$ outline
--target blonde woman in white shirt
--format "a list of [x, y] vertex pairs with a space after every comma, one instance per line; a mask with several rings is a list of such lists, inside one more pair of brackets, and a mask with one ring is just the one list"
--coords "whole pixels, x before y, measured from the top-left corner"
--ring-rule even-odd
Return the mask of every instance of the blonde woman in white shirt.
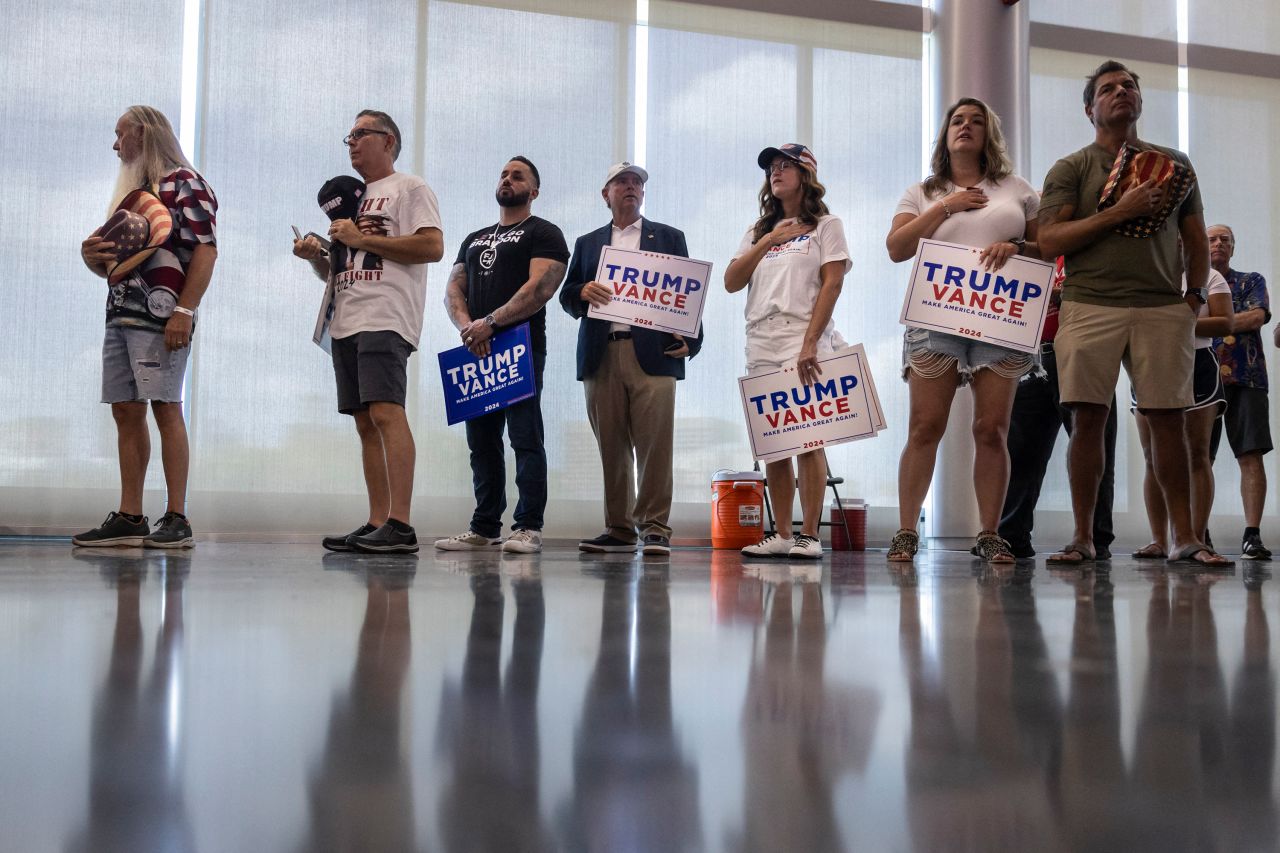
[[[746, 309], [747, 333], [746, 356], [748, 373], [795, 364], [800, 381], [812, 385], [821, 374], [817, 359], [846, 345], [834, 327], [833, 310], [851, 264], [841, 221], [831, 215], [823, 199], [826, 190], [817, 178], [817, 160], [808, 148], [795, 142], [762, 150], [756, 162], [767, 174], [760, 196], [760, 217], [745, 235], [723, 278], [730, 294], [749, 288]], [[777, 532], [742, 550], [746, 556], [820, 559], [824, 552], [817, 534], [827, 476], [826, 453], [820, 448], [797, 455], [798, 478], [790, 458], [766, 463], [766, 474]], [[792, 537], [792, 515], [798, 479], [802, 516], [801, 531]]]
[[[1007, 434], [1014, 395], [1021, 376], [1038, 368], [1035, 356], [976, 340], [929, 330], [908, 328], [904, 337], [903, 378], [909, 383], [910, 409], [908, 437], [899, 465], [900, 530], [894, 535], [888, 555], [890, 561], [910, 561], [918, 550], [919, 538], [915, 525], [934, 472], [937, 448], [946, 428], [956, 389], [969, 384], [974, 395], [974, 484], [981, 526], [973, 552], [988, 562], [1011, 563], [1015, 559], [1007, 543], [996, 533], [1009, 477]], [[913, 258], [921, 237], [982, 248], [979, 261], [989, 270], [999, 270], [1015, 253], [1039, 257], [1035, 243], [1038, 194], [1025, 180], [1013, 174], [996, 114], [980, 100], [965, 97], [949, 108], [934, 147], [929, 178], [907, 190], [898, 206], [886, 242], [891, 259], [897, 263]]]

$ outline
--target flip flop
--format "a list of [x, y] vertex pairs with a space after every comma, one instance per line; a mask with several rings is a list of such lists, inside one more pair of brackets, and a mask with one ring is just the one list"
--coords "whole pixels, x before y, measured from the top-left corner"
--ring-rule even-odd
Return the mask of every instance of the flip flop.
[[1132, 552], [1131, 556], [1133, 559], [1146, 560], [1164, 560], [1169, 557], [1165, 550], [1160, 548], [1156, 543], [1153, 542]]
[[[1097, 553], [1091, 548], [1077, 542], [1071, 542], [1058, 552], [1048, 555], [1045, 563], [1063, 565], [1076, 565], [1095, 562]], [[1074, 559], [1069, 555], [1075, 555]]]
[[[1197, 544], [1184, 547], [1166, 561], [1168, 565], [1175, 565], [1190, 566], [1199, 568], [1218, 569], [1230, 568], [1235, 565], [1233, 561], [1228, 560], [1207, 547]], [[1199, 554], [1209, 554], [1209, 559], [1198, 559]], [[1218, 558], [1214, 562], [1213, 558]]]

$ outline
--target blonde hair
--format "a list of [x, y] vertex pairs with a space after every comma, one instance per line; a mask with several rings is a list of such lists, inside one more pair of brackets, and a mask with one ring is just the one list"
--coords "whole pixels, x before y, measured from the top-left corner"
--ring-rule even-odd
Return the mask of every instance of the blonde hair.
[[185, 155], [169, 121], [163, 113], [153, 107], [141, 105], [128, 107], [125, 115], [131, 124], [141, 129], [141, 150], [138, 160], [141, 180], [147, 185], [156, 185], [166, 175], [180, 167], [196, 171]]
[[961, 98], [948, 109], [935, 143], [930, 163], [931, 173], [923, 183], [926, 197], [933, 198], [943, 193], [951, 179], [951, 162], [947, 144], [947, 138], [950, 122], [956, 111], [963, 106], [975, 106], [981, 111], [985, 122], [985, 143], [980, 159], [980, 166], [984, 178], [996, 183], [1013, 173], [1013, 167], [1006, 148], [999, 117], [981, 100], [974, 98]]

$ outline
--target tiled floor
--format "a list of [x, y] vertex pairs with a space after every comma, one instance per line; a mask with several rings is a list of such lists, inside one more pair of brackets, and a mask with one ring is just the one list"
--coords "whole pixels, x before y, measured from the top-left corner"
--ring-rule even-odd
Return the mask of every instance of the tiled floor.
[[822, 564], [744, 563], [733, 553], [678, 549], [669, 559], [583, 555], [563, 544], [531, 558], [488, 554], [410, 559], [325, 555], [312, 546], [202, 544], [188, 555], [79, 550], [60, 543], [0, 543], [0, 851], [592, 851], [1277, 850], [1280, 846], [1275, 783], [1276, 683], [1269, 618], [1278, 608], [1274, 584], [1243, 562], [1230, 574], [1183, 573], [1120, 559], [1090, 571], [1050, 571], [1040, 562], [994, 573], [962, 554], [933, 551], [908, 570], [890, 568], [881, 552], [829, 555]]

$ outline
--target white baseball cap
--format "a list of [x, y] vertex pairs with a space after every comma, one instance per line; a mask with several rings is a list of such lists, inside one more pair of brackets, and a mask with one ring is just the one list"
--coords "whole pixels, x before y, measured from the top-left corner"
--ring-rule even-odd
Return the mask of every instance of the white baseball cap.
[[613, 180], [623, 174], [629, 172], [638, 176], [642, 183], [647, 182], [649, 176], [646, 170], [629, 162], [623, 161], [610, 167], [606, 176], [605, 187]]

